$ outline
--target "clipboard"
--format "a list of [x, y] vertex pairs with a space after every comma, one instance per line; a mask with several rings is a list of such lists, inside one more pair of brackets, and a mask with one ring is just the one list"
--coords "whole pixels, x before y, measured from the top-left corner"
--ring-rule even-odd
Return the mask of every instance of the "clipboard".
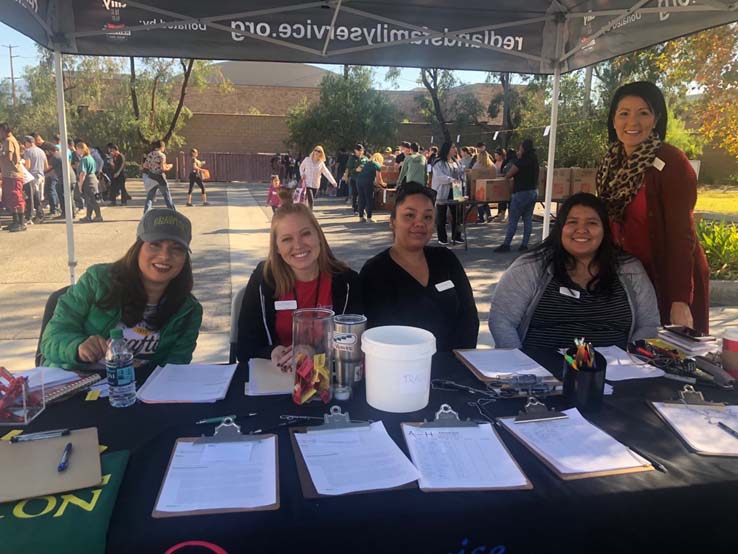
[[[475, 351], [477, 349], [455, 349], [452, 351], [455, 358], [463, 365], [480, 381], [484, 383], [499, 383], [501, 382], [500, 378], [487, 376], [479, 370], [476, 366], [463, 356], [463, 353]], [[554, 376], [548, 376], [542, 377], [542, 382], [552, 389], [551, 395], [558, 395], [562, 394], [563, 388], [563, 383]]]
[[[692, 385], [685, 385], [683, 389], [679, 392], [679, 398], [674, 400], [658, 402], [661, 404], [685, 406], [692, 406], [712, 409], [717, 410], [724, 410], [728, 407], [725, 404], [706, 400], [701, 392], [695, 390]], [[646, 403], [676, 436], [688, 450], [700, 455], [708, 456], [734, 458], [738, 456], [734, 454], [719, 453], [700, 450], [691, 445], [677, 428], [662, 414], [653, 401], [646, 401]]]
[[395, 487], [358, 491], [337, 495], [326, 495], [318, 493], [312, 479], [301, 451], [295, 437], [296, 433], [314, 433], [329, 430], [353, 428], [368, 427], [370, 422], [352, 422], [348, 412], [342, 412], [340, 406], [331, 406], [329, 414], [324, 414], [324, 424], [308, 427], [297, 427], [289, 429], [291, 443], [295, 458], [302, 494], [305, 499], [333, 498], [353, 495], [396, 490], [415, 489], [414, 483], [409, 483]]
[[655, 471], [655, 467], [647, 459], [631, 450], [627, 445], [620, 443], [634, 454], [646, 460], [650, 464], [635, 467], [609, 470], [572, 473], [562, 473], [540, 452], [524, 438], [516, 434], [500, 422], [514, 420], [516, 424], [525, 425], [542, 424], [549, 421], [568, 419], [567, 415], [547, 407], [535, 398], [531, 397], [525, 407], [519, 412], [518, 416], [499, 418], [497, 420], [498, 424], [505, 429], [517, 440], [522, 444], [552, 472], [560, 479], [567, 481], [589, 478], [636, 473], [651, 471]]
[[[243, 512], [270, 511], [279, 509], [280, 505], [278, 446], [278, 437], [274, 434], [252, 434], [243, 435], [240, 431], [240, 426], [236, 424], [232, 418], [226, 417], [223, 422], [216, 428], [213, 436], [185, 437], [177, 439], [165, 471], [163, 479], [152, 510], [152, 518], [159, 519], [186, 516]], [[276, 502], [270, 505], [247, 508], [239, 507], [240, 508], [204, 509], [172, 512], [156, 510], [170, 470], [177, 444], [182, 443], [212, 444], [232, 442], [247, 442], [258, 441], [274, 437]]]
[[[467, 427], [477, 427], [481, 425], [471, 420], [461, 420], [449, 404], [442, 404], [436, 413], [434, 421], [412, 422], [404, 422], [400, 425], [405, 426], [428, 429], [458, 428]], [[490, 425], [490, 429], [512, 461], [515, 466], [525, 478], [526, 483], [520, 486], [498, 487], [456, 488], [435, 488], [421, 487], [418, 480], [418, 488], [423, 492], [429, 493], [438, 492], [462, 492], [479, 491], [502, 490], [532, 490], [533, 486], [529, 479], [510, 452], [492, 425]]]
[[[72, 430], [68, 435], [23, 442], [0, 441], [0, 502], [5, 502], [47, 495], [96, 486], [102, 482], [98, 435], [96, 427]], [[68, 467], [65, 471], [59, 472], [57, 468], [63, 451], [68, 442], [73, 445]]]

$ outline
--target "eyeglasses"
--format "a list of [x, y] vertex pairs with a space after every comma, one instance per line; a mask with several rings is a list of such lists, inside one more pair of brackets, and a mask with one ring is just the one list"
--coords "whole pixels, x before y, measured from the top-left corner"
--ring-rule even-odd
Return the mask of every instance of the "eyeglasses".
[[397, 187], [396, 192], [396, 199], [399, 200], [409, 195], [418, 194], [422, 194], [429, 198], [434, 204], [438, 192], [431, 188], [418, 183], [410, 182], [408, 183], [404, 183]]

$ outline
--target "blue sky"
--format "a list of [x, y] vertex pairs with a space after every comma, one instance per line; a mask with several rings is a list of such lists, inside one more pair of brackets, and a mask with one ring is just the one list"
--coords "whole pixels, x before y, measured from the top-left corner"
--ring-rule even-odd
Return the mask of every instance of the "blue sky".
[[[13, 49], [14, 62], [14, 69], [16, 77], [22, 76], [24, 66], [35, 64], [37, 51], [35, 42], [0, 22], [0, 80], [10, 80], [10, 67], [8, 50], [4, 45], [12, 45], [18, 47]], [[417, 81], [419, 69], [403, 69], [397, 84], [400, 90], [409, 90], [418, 86]], [[485, 82], [486, 72], [468, 71], [457, 71], [456, 76], [464, 83], [472, 83]], [[375, 84], [377, 88], [382, 89], [390, 88], [384, 79], [387, 68], [380, 68], [376, 70]], [[324, 69], [337, 72], [342, 72], [342, 65], [312, 64]]]

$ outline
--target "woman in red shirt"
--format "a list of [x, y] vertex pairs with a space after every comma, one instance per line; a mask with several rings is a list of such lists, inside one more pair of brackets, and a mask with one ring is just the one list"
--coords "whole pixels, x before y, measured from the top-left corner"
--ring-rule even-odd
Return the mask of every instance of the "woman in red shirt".
[[693, 211], [696, 200], [696, 175], [684, 153], [665, 142], [667, 123], [667, 111], [664, 98], [657, 86], [649, 82], [635, 82], [620, 87], [613, 96], [608, 119], [608, 130], [611, 144], [597, 172], [597, 188], [599, 195], [606, 203], [615, 241], [624, 250], [640, 259], [653, 282], [657, 296], [662, 324], [684, 325], [707, 333], [709, 328], [709, 269], [705, 255], [695, 233]]
[[289, 370], [292, 354], [292, 313], [299, 308], [328, 308], [339, 314], [363, 314], [361, 294], [357, 273], [333, 255], [322, 230], [309, 208], [303, 204], [287, 204], [278, 209], [272, 217], [268, 258], [256, 267], [245, 290], [238, 325], [237, 357], [242, 363], [252, 358], [270, 358], [274, 366], [284, 371]]

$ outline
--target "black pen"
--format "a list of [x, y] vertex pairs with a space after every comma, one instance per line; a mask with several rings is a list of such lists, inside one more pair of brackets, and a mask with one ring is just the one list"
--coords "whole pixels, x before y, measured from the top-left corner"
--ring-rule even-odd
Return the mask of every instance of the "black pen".
[[721, 421], [718, 421], [718, 426], [725, 431], [735, 438], [738, 439], [738, 431], [737, 431], [731, 427]]
[[644, 459], [657, 470], [663, 473], [669, 473], [666, 467], [658, 462], [655, 461], [650, 458], [637, 449], [631, 446], [625, 446], [630, 450], [637, 455]]

